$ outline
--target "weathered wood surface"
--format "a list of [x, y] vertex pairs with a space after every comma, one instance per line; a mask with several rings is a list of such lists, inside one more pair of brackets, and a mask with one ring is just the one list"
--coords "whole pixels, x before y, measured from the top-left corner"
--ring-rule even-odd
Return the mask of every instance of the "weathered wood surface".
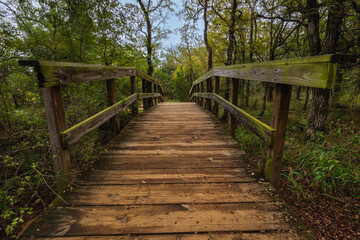
[[160, 83], [150, 76], [140, 71], [133, 67], [126, 67], [110, 66], [91, 64], [76, 63], [64, 62], [57, 62], [38, 60], [19, 60], [19, 64], [22, 66], [33, 66], [37, 72], [39, 81], [40, 87], [50, 87], [69, 84], [73, 83], [77, 83], [91, 81], [103, 80], [120, 78], [125, 77], [137, 76], [149, 82], [159, 85], [162, 92], [163, 93], [162, 87]]
[[127, 98], [107, 108], [100, 112], [81, 122], [60, 133], [62, 140], [62, 145], [64, 146], [75, 143], [80, 140], [82, 136], [98, 127], [124, 109], [133, 103], [138, 99], [138, 94], [133, 94]]
[[314, 56], [301, 58], [272, 61], [237, 65], [215, 67], [194, 82], [190, 90], [190, 94], [194, 86], [208, 79], [208, 78], [216, 76], [258, 81], [278, 83], [303, 86], [311, 87], [332, 89], [334, 85], [335, 77], [337, 69], [337, 63], [346, 62], [354, 62], [355, 58], [350, 56], [338, 55], [322, 55], [320, 56]]
[[60, 174], [56, 175], [57, 187], [57, 191], [61, 193], [64, 188], [66, 188], [68, 179], [71, 177], [71, 169], [70, 154], [68, 149], [62, 147], [61, 138], [60, 132], [63, 131], [67, 128], [65, 118], [63, 103], [61, 96], [61, 90], [60, 86], [49, 88], [43, 88], [44, 105], [45, 107], [47, 121], [49, 128], [50, 141], [50, 145], [54, 167], [55, 172]]
[[[279, 199], [271, 186], [253, 177], [245, 167], [244, 153], [236, 147], [233, 139], [222, 129], [217, 121], [195, 103], [161, 103], [135, 118], [101, 155], [99, 160], [92, 167], [82, 174], [72, 192], [65, 193], [66, 204], [58, 200], [55, 207], [48, 209], [46, 214], [31, 225], [23, 234], [23, 239], [51, 239], [77, 240], [82, 239], [175, 239], [309, 239], [307, 232], [299, 227], [299, 221], [286, 209], [286, 205]], [[186, 126], [185, 128], [175, 128], [176, 124]], [[136, 126], [141, 124], [141, 130]], [[228, 149], [225, 145], [232, 145]]]
[[[250, 233], [230, 233], [222, 232], [210, 233], [206, 233], [186, 234], [181, 233], [177, 234], [162, 234], [140, 235], [136, 235], [128, 236], [130, 235], [108, 236], [90, 236], [60, 237], [44, 237], [40, 239], [45, 240], [101, 240], [140, 240], [300, 240], [309, 239], [305, 236], [300, 236], [293, 233], [282, 232], [278, 232]], [[35, 239], [29, 237], [24, 239], [28, 240]]]
[[[211, 93], [194, 93], [191, 98], [195, 97], [199, 97], [208, 99], [212, 99], [226, 110], [232, 114], [230, 115], [236, 119], [236, 120], [240, 122], [249, 129], [270, 146], [273, 145], [276, 132], [274, 128], [271, 127], [260, 121], [254, 117], [223, 98], [217, 94]], [[234, 128], [231, 130], [234, 131]]]

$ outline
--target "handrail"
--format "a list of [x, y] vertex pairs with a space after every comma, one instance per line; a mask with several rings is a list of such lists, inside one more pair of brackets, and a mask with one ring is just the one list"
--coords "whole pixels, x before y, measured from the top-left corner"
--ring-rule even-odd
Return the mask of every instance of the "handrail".
[[200, 97], [213, 100], [220, 105], [234, 116], [237, 120], [243, 124], [266, 143], [269, 147], [273, 146], [276, 130], [273, 128], [260, 121], [254, 117], [223, 98], [217, 94], [213, 93], [194, 93], [190, 100], [191, 100], [195, 97]]
[[329, 55], [325, 55], [306, 57], [300, 58], [261, 62], [245, 64], [215, 67], [193, 82], [190, 92], [192, 92], [194, 86], [212, 77], [226, 77], [258, 81], [296, 85], [311, 87], [333, 89], [335, 76], [338, 63], [352, 62], [356, 59], [352, 56], [344, 55]]
[[[136, 102], [139, 98], [143, 100], [143, 108], [145, 110], [163, 100], [164, 91], [161, 85], [157, 80], [133, 67], [124, 67], [62, 62], [56, 62], [37, 60], [19, 60], [20, 66], [33, 66], [38, 75], [39, 87], [43, 89], [44, 102], [50, 136], [50, 143], [56, 176], [57, 189], [60, 194], [67, 185], [68, 181], [71, 176], [71, 167], [70, 156], [68, 146], [77, 142], [83, 136], [110, 119], [110, 125], [114, 136], [119, 132], [118, 126], [115, 117], [119, 112], [133, 104], [132, 109], [133, 117], [138, 113]], [[74, 83], [79, 83], [100, 80], [106, 80], [109, 107], [79, 123], [67, 129], [61, 93], [61, 86]], [[116, 103], [115, 78], [130, 77], [131, 95], [125, 99]], [[142, 93], [136, 93], [136, 77], [142, 78]]]
[[[355, 62], [355, 57], [344, 55], [323, 55], [319, 56], [255, 63], [215, 67], [193, 82], [190, 91], [191, 99], [203, 107], [203, 98], [207, 99], [205, 105], [207, 110], [212, 111], [217, 117], [218, 113], [218, 105], [220, 105], [230, 113], [229, 132], [234, 137], [236, 122], [238, 121], [248, 128], [264, 141], [269, 149], [269, 157], [263, 165], [263, 171], [267, 179], [269, 179], [273, 185], [278, 186], [280, 178], [281, 162], [284, 148], [285, 136], [291, 93], [292, 85], [331, 89], [333, 88], [337, 71], [338, 63], [344, 63]], [[272, 117], [271, 127], [263, 123], [244, 111], [237, 107], [238, 97], [239, 79], [276, 83], [276, 87]], [[219, 96], [220, 77], [231, 78], [231, 101], [228, 101]], [[212, 80], [215, 76], [215, 90], [212, 94]], [[214, 101], [214, 109], [211, 108], [212, 100]], [[203, 85], [206, 80], [206, 92]]]
[[89, 81], [93, 81], [111, 79], [134, 76], [136, 76], [154, 84], [159, 85], [163, 93], [163, 88], [159, 82], [150, 76], [137, 69], [134, 67], [123, 67], [106, 65], [88, 64], [78, 63], [62, 62], [58, 62], [38, 60], [19, 60], [19, 66], [30, 66], [34, 67], [39, 74], [38, 78], [40, 87], [49, 87]]

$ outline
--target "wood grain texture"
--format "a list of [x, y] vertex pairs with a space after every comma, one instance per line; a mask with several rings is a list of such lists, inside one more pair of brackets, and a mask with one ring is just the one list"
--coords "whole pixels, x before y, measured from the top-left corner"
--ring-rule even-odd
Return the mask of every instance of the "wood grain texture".
[[292, 85], [276, 84], [275, 94], [274, 101], [272, 119], [271, 126], [277, 129], [275, 137], [275, 141], [274, 146], [271, 153], [272, 157], [271, 176], [271, 182], [274, 186], [278, 187], [280, 182], [281, 169], [282, 165], [282, 158], [284, 149], [286, 129], [291, 96]]
[[19, 60], [19, 64], [22, 66], [33, 66], [37, 72], [39, 81], [40, 87], [49, 87], [74, 83], [78, 83], [82, 82], [112, 79], [134, 76], [137, 76], [147, 81], [155, 84], [160, 86], [162, 93], [164, 92], [160, 83], [156, 80], [150, 76], [133, 67], [125, 67], [111, 66], [91, 64], [75, 63], [65, 62], [57, 62], [38, 60]]
[[283, 201], [277, 197], [274, 188], [251, 175], [244, 157], [244, 152], [237, 146], [235, 141], [226, 133], [217, 120], [195, 103], [160, 103], [144, 112], [140, 113], [104, 151], [92, 167], [84, 172], [77, 181], [73, 191], [65, 193], [63, 197], [67, 203], [56, 200], [53, 207], [47, 210], [47, 214], [35, 221], [23, 234], [23, 240], [30, 237], [46, 239], [52, 237], [73, 240], [86, 238], [95, 239], [237, 239], [241, 237], [247, 239], [297, 239], [304, 231], [295, 216], [291, 215]]
[[61, 136], [60, 132], [64, 131], [67, 128], [66, 123], [63, 105], [60, 86], [54, 86], [56, 87], [43, 88], [43, 92], [44, 102], [45, 109], [49, 132], [50, 138], [50, 145], [53, 163], [55, 172], [60, 174], [56, 175], [57, 192], [62, 192], [64, 188], [66, 188], [68, 181], [71, 177], [71, 169], [70, 154], [68, 149], [62, 147], [61, 140]]
[[214, 76], [235, 78], [239, 79], [259, 81], [286, 84], [311, 87], [333, 89], [337, 67], [337, 63], [352, 62], [356, 62], [355, 57], [343, 55], [322, 55], [320, 56], [314, 56], [301, 58], [272, 61], [237, 65], [215, 67], [196, 80], [193, 84], [190, 90], [190, 94], [194, 86]]
[[226, 232], [206, 233], [184, 234], [182, 233], [176, 234], [163, 234], [141, 235], [122, 235], [112, 236], [108, 235], [96, 236], [86, 236], [64, 237], [48, 237], [36, 238], [26, 237], [22, 239], [29, 240], [37, 239], [48, 240], [101, 240], [105, 239], [110, 240], [305, 240], [312, 239], [311, 237], [304, 234], [291, 233], [278, 231], [273, 232], [251, 233], [240, 233]]
[[275, 134], [276, 133], [275, 129], [265, 124], [246, 112], [216, 94], [210, 93], [194, 93], [192, 97], [199, 97], [209, 99], [213, 99], [217, 103], [229, 112], [236, 120], [240, 122], [249, 129], [270, 146], [272, 146], [274, 142]]
[[80, 140], [81, 137], [87, 133], [93, 130], [118, 113], [133, 103], [138, 99], [138, 94], [134, 94], [129, 97], [107, 108], [100, 112], [81, 122], [64, 131], [60, 133], [62, 141], [62, 145], [65, 146], [75, 143]]

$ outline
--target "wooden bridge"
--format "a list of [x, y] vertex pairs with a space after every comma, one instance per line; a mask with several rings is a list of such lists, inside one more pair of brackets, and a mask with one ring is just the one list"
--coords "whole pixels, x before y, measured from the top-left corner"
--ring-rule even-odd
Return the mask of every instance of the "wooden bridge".
[[[268, 63], [215, 68], [196, 81], [191, 90], [193, 103], [163, 103], [163, 91], [159, 82], [134, 68], [127, 68], [93, 65], [36, 61], [20, 61], [22, 65], [34, 66], [43, 90], [55, 170], [58, 174], [57, 179], [58, 192], [61, 193], [71, 177], [71, 165], [68, 147], [86, 134], [109, 119], [115, 137], [91, 170], [85, 171], [76, 183], [73, 191], [69, 191], [54, 200], [54, 207], [50, 208], [23, 233], [22, 239], [61, 239], [66, 240], [87, 239], [245, 239], [313, 239], [281, 199], [269, 182], [263, 182], [251, 175], [244, 158], [244, 153], [232, 137], [237, 122], [244, 124], [265, 142], [269, 151], [269, 158], [262, 169], [276, 187], [279, 178], [291, 89], [291, 84], [315, 87], [332, 88], [338, 62], [349, 61], [343, 57], [328, 55], [317, 57], [280, 61]], [[66, 127], [61, 94], [61, 85], [97, 80], [107, 80], [109, 107], [101, 112], [70, 128]], [[237, 101], [238, 78], [261, 81], [276, 82], [276, 91], [272, 127], [268, 126], [236, 107]], [[115, 104], [114, 78], [130, 77], [131, 96]], [[124, 108], [131, 108], [134, 118], [119, 135], [115, 115]], [[231, 103], [219, 96], [219, 77], [231, 77]], [[230, 112], [230, 135], [226, 133], [216, 118], [219, 106]], [[142, 93], [136, 93], [136, 77], [142, 78]], [[138, 99], [142, 99], [144, 111], [138, 115]], [[214, 77], [215, 92], [212, 92], [212, 77]], [[202, 86], [206, 80], [206, 93]], [[201, 107], [205, 104], [207, 111]]]

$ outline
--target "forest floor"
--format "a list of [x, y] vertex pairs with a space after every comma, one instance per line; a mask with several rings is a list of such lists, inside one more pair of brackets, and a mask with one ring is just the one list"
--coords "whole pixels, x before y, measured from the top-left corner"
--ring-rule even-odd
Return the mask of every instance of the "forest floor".
[[[290, 109], [283, 162], [283, 169], [279, 192], [290, 207], [296, 213], [317, 239], [360, 239], [360, 148], [360, 109], [349, 109], [339, 106], [331, 108], [328, 120], [327, 133], [317, 135], [311, 143], [304, 140], [308, 113], [301, 110], [301, 102], [292, 101], [292, 105]], [[266, 154], [262, 147], [262, 142], [250, 132], [240, 127], [237, 131], [237, 139], [247, 153], [249, 161], [255, 173], [260, 163], [258, 159], [263, 159]], [[267, 106], [267, 109], [263, 117], [258, 117], [260, 110], [253, 106], [245, 110], [270, 125], [271, 117], [271, 106]]]

